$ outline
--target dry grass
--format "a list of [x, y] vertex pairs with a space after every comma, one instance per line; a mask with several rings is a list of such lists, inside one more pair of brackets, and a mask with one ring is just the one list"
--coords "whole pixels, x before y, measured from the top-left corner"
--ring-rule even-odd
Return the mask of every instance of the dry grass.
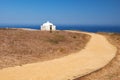
[[112, 33], [99, 33], [101, 34], [105, 36], [106, 36], [106, 37], [110, 43], [111, 43], [117, 47], [118, 49], [116, 56], [108, 65], [101, 69], [97, 71], [87, 75], [80, 78], [74, 79], [77, 80], [120, 80], [120, 34]]
[[0, 66], [1, 70], [3, 68], [15, 66], [20, 66], [24, 64], [32, 63], [40, 61], [43, 61], [52, 59], [57, 58], [68, 55], [75, 52], [79, 51], [84, 48], [87, 42], [89, 41], [90, 37], [90, 36], [85, 34], [79, 33], [75, 33], [63, 31], [56, 31], [51, 33], [46, 31], [31, 31], [16, 29], [0, 29]]

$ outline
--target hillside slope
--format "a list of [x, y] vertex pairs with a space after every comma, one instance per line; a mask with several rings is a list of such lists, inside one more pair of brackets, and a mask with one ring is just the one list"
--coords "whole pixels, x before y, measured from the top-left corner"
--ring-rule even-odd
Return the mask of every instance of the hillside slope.
[[20, 66], [24, 64], [37, 62], [39, 61], [43, 61], [52, 59], [57, 58], [68, 55], [75, 52], [79, 51], [84, 48], [87, 42], [89, 41], [90, 37], [89, 35], [80, 33], [74, 33], [63, 31], [56, 31], [51, 33], [46, 31], [31, 31], [27, 30], [13, 29], [0, 29], [0, 68], [4, 68], [14, 66], [20, 65]]

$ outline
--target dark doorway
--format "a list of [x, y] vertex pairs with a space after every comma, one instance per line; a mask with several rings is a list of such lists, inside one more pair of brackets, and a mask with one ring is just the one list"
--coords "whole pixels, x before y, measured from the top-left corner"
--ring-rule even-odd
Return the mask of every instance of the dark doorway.
[[50, 25], [50, 32], [52, 32], [52, 25]]

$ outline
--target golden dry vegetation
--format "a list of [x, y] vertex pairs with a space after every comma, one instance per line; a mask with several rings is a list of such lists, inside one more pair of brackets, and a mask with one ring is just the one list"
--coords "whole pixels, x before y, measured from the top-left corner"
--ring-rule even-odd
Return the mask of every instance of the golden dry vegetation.
[[68, 55], [75, 52], [79, 51], [84, 48], [86, 44], [89, 40], [90, 39], [90, 35], [85, 34], [81, 33], [75, 33], [64, 31], [55, 31], [51, 33], [46, 31], [32, 31], [16, 29], [0, 29], [0, 66], [1, 70], [3, 68], [17, 66], [22, 66], [24, 64], [33, 63], [35, 62], [48, 60], [52, 59], [57, 58]]

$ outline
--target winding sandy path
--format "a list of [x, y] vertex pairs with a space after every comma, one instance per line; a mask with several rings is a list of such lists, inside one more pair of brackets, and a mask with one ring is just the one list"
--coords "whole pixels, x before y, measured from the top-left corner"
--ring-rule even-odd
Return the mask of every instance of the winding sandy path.
[[91, 40], [90, 40], [85, 48], [79, 52], [75, 54], [73, 54], [60, 58], [52, 60], [36, 63], [31, 64], [27, 64], [23, 66], [19, 67], [21, 66], [7, 68], [0, 70], [0, 80], [69, 80], [67, 79], [71, 80], [78, 77], [82, 76], [97, 70], [103, 67], [111, 61], [115, 55], [117, 49], [107, 41], [105, 37], [97, 34], [91, 33], [87, 33], [90, 34], [92, 36]]

